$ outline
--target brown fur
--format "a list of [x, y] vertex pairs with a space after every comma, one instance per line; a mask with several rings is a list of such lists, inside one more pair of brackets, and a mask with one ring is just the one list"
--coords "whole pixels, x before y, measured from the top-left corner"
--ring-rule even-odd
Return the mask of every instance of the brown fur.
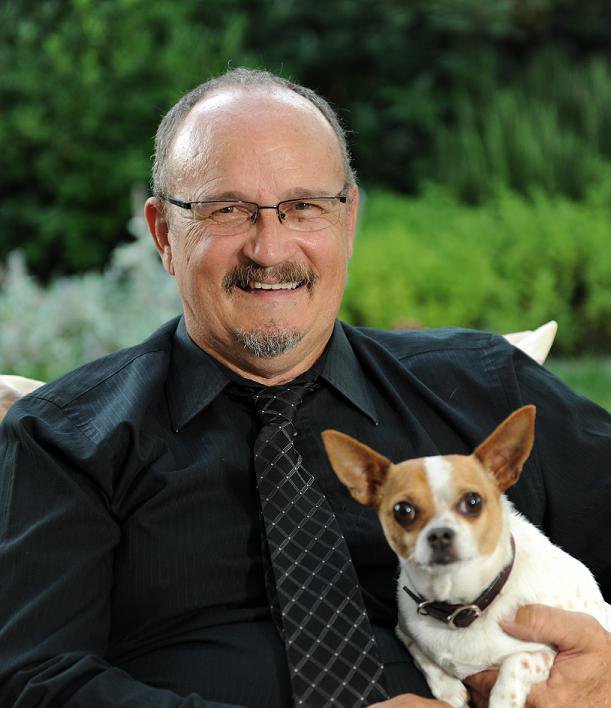
[[502, 526], [502, 519], [500, 505], [500, 490], [494, 478], [488, 473], [474, 456], [468, 456], [451, 455], [446, 458], [453, 468], [454, 482], [457, 488], [456, 501], [457, 505], [466, 492], [477, 492], [481, 497], [483, 501], [482, 511], [479, 516], [473, 517], [461, 515], [462, 519], [472, 524], [474, 536], [477, 540], [480, 553], [484, 555], [492, 552], [498, 542]]
[[[390, 545], [397, 554], [406, 557], [415, 542], [420, 531], [432, 517], [432, 494], [427, 482], [425, 470], [420, 459], [407, 461], [396, 465], [391, 465], [386, 476], [386, 481], [381, 491], [378, 504], [374, 508], [378, 512], [385, 535]], [[420, 510], [418, 517], [407, 529], [394, 519], [393, 508], [396, 502], [406, 501], [412, 504]]]

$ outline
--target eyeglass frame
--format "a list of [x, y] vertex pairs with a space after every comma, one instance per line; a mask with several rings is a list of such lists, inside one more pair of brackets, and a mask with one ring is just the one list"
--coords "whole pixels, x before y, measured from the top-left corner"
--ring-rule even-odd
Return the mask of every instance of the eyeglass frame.
[[[256, 224], [258, 219], [260, 210], [265, 209], [275, 209], [278, 220], [281, 224], [286, 226], [286, 224], [282, 219], [281, 204], [311, 200], [338, 200], [342, 204], [347, 204], [350, 194], [344, 193], [347, 188], [345, 185], [338, 195], [310, 196], [298, 197], [290, 199], [282, 200], [275, 205], [259, 205], [258, 203], [245, 200], [227, 199], [184, 201], [165, 195], [159, 195], [161, 199], [165, 200], [171, 204], [186, 210], [191, 210], [194, 204], [213, 204], [217, 203], [250, 205], [257, 208], [250, 220], [252, 225]], [[288, 230], [296, 230], [290, 229], [287, 225]], [[304, 230], [305, 234], [309, 231]]]

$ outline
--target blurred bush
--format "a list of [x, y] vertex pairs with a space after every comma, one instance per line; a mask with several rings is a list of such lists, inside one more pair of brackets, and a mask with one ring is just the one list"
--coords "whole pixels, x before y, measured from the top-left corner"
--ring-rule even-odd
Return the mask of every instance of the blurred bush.
[[14, 0], [0, 3], [0, 153], [4, 162], [0, 175], [0, 258], [19, 246], [35, 274], [46, 276], [103, 266], [116, 243], [129, 239], [125, 226], [130, 215], [131, 185], [148, 181], [152, 141], [160, 118], [181, 94], [209, 75], [223, 71], [240, 48], [245, 16], [228, 0], [215, 0], [214, 7], [194, 0], [58, 0]]
[[231, 65], [263, 66], [311, 86], [333, 101], [349, 130], [357, 169], [363, 182], [415, 194], [426, 178], [445, 182], [460, 198], [476, 203], [488, 198], [501, 184], [526, 195], [537, 189], [581, 199], [611, 155], [611, 86], [609, 43], [611, 4], [602, 0], [415, 0], [334, 0], [320, 4], [305, 0], [154, 0], [12, 0], [0, 4], [0, 153], [4, 159], [0, 177], [0, 260], [17, 247], [24, 251], [30, 270], [43, 278], [105, 265], [114, 245], [126, 240], [131, 184], [148, 180], [153, 135], [160, 117], [184, 91]]
[[131, 243], [117, 247], [112, 255], [110, 264], [102, 274], [94, 272], [58, 278], [44, 288], [29, 274], [21, 252], [12, 253], [4, 270], [0, 274], [0, 373], [15, 373], [43, 380], [49, 380], [100, 356], [143, 340], [160, 324], [179, 313], [181, 307], [174, 281], [164, 271], [142, 220], [136, 227], [137, 238]]
[[530, 199], [502, 189], [480, 206], [464, 206], [446, 188], [430, 185], [419, 199], [382, 192], [370, 193], [349, 273], [347, 290], [341, 315], [355, 324], [381, 327], [444, 326], [464, 326], [503, 332], [533, 328], [552, 318], [560, 323], [555, 353], [611, 350], [611, 260], [609, 256], [611, 237], [611, 178], [587, 195], [585, 203], [577, 204], [564, 197], [536, 194]]
[[484, 81], [474, 87], [455, 91], [453, 118], [436, 131], [434, 157], [429, 170], [430, 176], [447, 185], [464, 200], [478, 202], [494, 194], [499, 187], [506, 187], [527, 195], [534, 191], [566, 195], [576, 200], [582, 200], [611, 162], [611, 68], [606, 58], [595, 57], [584, 62], [575, 62], [557, 50], [539, 53], [513, 83], [506, 87]]

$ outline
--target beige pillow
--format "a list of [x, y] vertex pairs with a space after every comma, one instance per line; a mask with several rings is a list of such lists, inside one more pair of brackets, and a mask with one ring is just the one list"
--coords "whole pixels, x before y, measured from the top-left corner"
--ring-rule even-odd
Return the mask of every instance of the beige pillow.
[[43, 382], [18, 376], [10, 375], [0, 375], [0, 420], [3, 419], [11, 405], [22, 396], [34, 390], [43, 384]]
[[555, 338], [558, 326], [556, 321], [551, 320], [535, 330], [510, 333], [503, 336], [512, 344], [523, 351], [540, 364], [544, 363]]

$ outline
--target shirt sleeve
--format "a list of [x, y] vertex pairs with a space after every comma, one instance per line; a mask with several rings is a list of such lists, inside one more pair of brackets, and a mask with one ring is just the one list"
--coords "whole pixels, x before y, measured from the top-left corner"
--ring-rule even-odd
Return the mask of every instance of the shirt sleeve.
[[186, 697], [136, 681], [125, 672], [104, 660], [110, 629], [110, 600], [113, 581], [113, 553], [122, 535], [108, 503], [108, 493], [99, 477], [99, 456], [90, 440], [55, 404], [34, 396], [16, 403], [0, 427], [0, 705], [27, 708], [93, 706], [97, 708], [218, 708], [223, 705], [192, 694]]
[[[512, 350], [512, 373], [524, 404], [532, 403], [537, 406], [535, 447], [534, 452], [540, 469], [546, 496], [546, 512], [543, 529], [554, 543], [583, 562], [593, 572], [607, 601], [611, 599], [611, 415], [603, 408], [573, 391], [550, 372], [517, 349]], [[506, 384], [512, 387], [514, 382], [510, 381]]]

